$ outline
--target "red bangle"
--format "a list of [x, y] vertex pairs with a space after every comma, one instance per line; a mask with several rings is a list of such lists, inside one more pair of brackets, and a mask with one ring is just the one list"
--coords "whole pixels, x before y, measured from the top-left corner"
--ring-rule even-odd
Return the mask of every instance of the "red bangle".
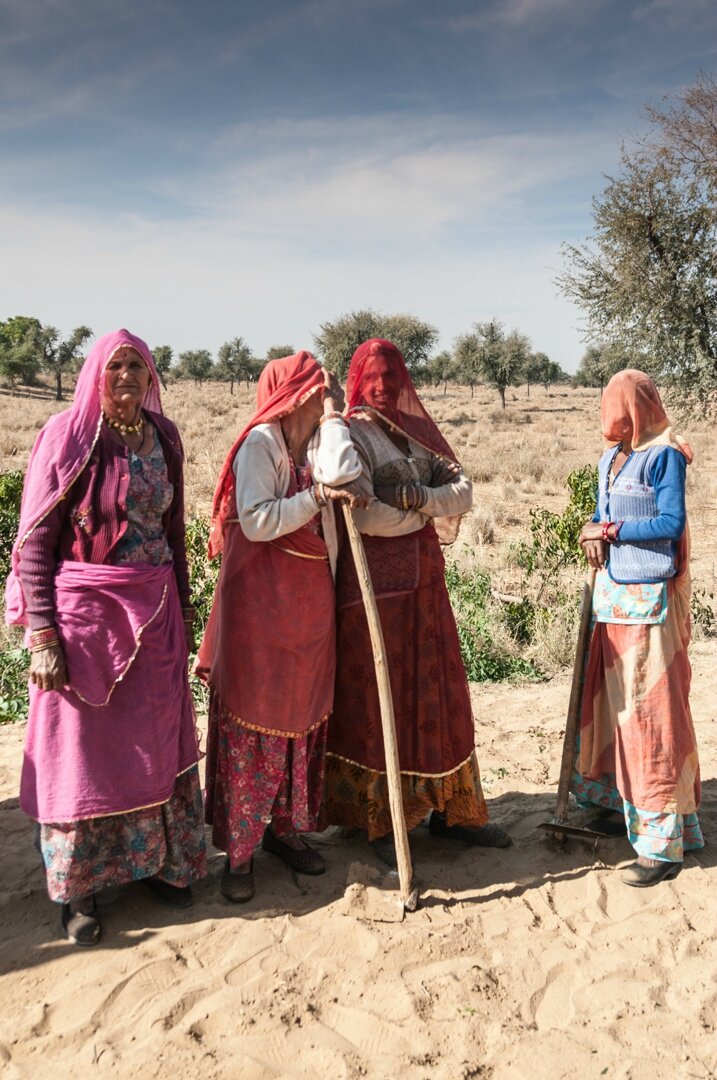
[[614, 537], [610, 538], [609, 531], [613, 523], [611, 522], [606, 522], [602, 524], [602, 539], [604, 542], [611, 543], [614, 541]]

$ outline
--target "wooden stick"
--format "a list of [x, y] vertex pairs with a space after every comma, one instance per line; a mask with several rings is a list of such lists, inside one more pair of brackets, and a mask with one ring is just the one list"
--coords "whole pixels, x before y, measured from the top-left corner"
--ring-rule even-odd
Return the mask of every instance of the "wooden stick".
[[373, 586], [362, 540], [348, 503], [343, 500], [342, 508], [368, 623], [373, 653], [380, 707], [383, 734], [390, 808], [397, 859], [401, 899], [405, 908], [412, 911], [415, 907], [416, 899], [412, 886], [412, 866], [403, 806], [393, 703], [385, 645]]
[[[583, 586], [579, 629], [573, 671], [570, 697], [564, 737], [555, 816], [555, 823], [566, 823], [570, 783], [575, 762], [576, 743], [580, 717], [585, 674], [585, 663], [589, 642], [592, 607], [592, 601], [596, 572], [594, 568], [590, 568], [587, 579]], [[554, 838], [559, 843], [565, 842], [565, 834], [554, 833]]]

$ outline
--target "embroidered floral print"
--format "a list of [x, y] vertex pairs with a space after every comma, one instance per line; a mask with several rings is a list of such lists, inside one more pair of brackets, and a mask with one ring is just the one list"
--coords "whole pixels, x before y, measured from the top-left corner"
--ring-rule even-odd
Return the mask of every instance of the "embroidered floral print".
[[183, 887], [207, 875], [202, 799], [197, 765], [177, 778], [172, 797], [162, 805], [128, 813], [67, 823], [40, 824], [39, 829], [39, 845], [45, 867], [48, 891], [51, 900], [65, 902], [103, 889], [155, 875], [174, 886]]
[[144, 457], [130, 452], [129, 462], [130, 478], [126, 501], [127, 505], [127, 529], [117, 545], [117, 563], [142, 562], [158, 565], [172, 561], [172, 553], [165, 535], [162, 520], [164, 514], [171, 504], [173, 496], [173, 486], [168, 478], [167, 469], [161, 445], [155, 436], [153, 450]]

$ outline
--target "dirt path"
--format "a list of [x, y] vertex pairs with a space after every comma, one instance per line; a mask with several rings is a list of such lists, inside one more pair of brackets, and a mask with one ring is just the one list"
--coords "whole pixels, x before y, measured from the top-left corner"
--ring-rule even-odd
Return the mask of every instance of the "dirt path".
[[644, 892], [623, 886], [613, 868], [631, 858], [626, 840], [602, 843], [597, 851], [576, 843], [565, 855], [548, 853], [534, 825], [552, 812], [568, 686], [565, 679], [528, 687], [489, 686], [474, 689], [480, 762], [494, 819], [511, 827], [516, 845], [503, 852], [478, 851], [432, 840], [425, 828], [412, 835], [414, 856], [422, 886], [422, 908], [402, 923], [369, 919], [345, 887], [357, 874], [367, 876], [378, 866], [364, 842], [326, 834], [319, 838], [331, 869], [320, 879], [293, 878], [282, 863], [264, 852], [256, 856], [257, 896], [238, 911], [218, 897], [221, 856], [214, 852], [210, 881], [196, 888], [195, 908], [178, 915], [158, 907], [140, 883], [102, 899], [106, 937], [98, 949], [84, 953], [58, 937], [58, 910], [46, 898], [30, 826], [18, 808], [16, 796], [22, 740], [20, 728], [0, 729], [0, 790], [4, 860], [0, 894], [0, 955], [4, 973], [0, 995], [0, 1071], [4, 1079], [97, 1076], [260, 1080], [370, 1077], [436, 1080], [494, 1076], [552, 1080], [606, 1076], [650, 1080], [713, 1076], [717, 1068], [717, 918], [714, 838], [717, 834], [717, 645], [703, 642], [694, 646], [694, 711], [706, 784], [701, 818], [709, 847], [689, 860], [677, 880]]

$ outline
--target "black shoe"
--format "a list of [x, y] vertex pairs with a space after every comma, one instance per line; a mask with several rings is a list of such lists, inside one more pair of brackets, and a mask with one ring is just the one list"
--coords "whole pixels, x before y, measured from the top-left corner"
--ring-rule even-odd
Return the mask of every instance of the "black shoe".
[[654, 866], [644, 866], [636, 861], [626, 868], [620, 877], [624, 883], [634, 887], [642, 888], [654, 886], [661, 881], [673, 879], [680, 873], [683, 863], [660, 861]]
[[189, 886], [183, 887], [175, 886], [156, 877], [151, 877], [143, 879], [148, 887], [161, 902], [171, 908], [187, 908], [193, 904], [192, 890]]
[[268, 825], [262, 839], [262, 848], [278, 856], [295, 872], [310, 875], [319, 875], [325, 872], [325, 863], [320, 853], [310, 847], [304, 839], [300, 838], [304, 846], [300, 849], [296, 850], [285, 843], [273, 833]]
[[624, 817], [620, 818], [602, 815], [597, 815], [589, 820], [586, 824], [586, 828], [590, 829], [595, 832], [600, 833], [607, 837], [623, 837], [627, 835], [627, 826]]
[[101, 937], [102, 927], [96, 903], [96, 899], [93, 894], [92, 901], [92, 909], [90, 913], [72, 912], [70, 903], [62, 904], [61, 925], [63, 930], [68, 939], [79, 946], [90, 947], [98, 944]]
[[506, 831], [496, 824], [488, 824], [479, 827], [475, 826], [457, 825], [448, 826], [444, 816], [436, 811], [432, 811], [429, 821], [429, 830], [431, 835], [444, 838], [459, 840], [465, 843], [477, 846], [486, 847], [506, 848], [512, 845], [512, 839]]
[[253, 871], [253, 859], [251, 860], [249, 872], [237, 873], [231, 871], [229, 858], [227, 856], [220, 881], [220, 893], [228, 900], [233, 903], [241, 903], [248, 902], [255, 894], [255, 885]]

